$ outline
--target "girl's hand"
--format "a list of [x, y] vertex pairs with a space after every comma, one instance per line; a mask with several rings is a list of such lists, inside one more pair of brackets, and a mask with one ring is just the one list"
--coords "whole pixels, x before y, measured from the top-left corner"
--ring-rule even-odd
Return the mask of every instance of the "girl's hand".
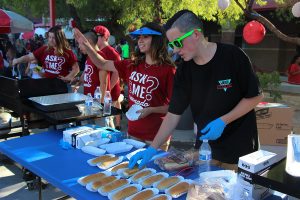
[[138, 119], [141, 119], [146, 117], [152, 113], [152, 107], [148, 107], [144, 108], [135, 112], [140, 113], [141, 113]]

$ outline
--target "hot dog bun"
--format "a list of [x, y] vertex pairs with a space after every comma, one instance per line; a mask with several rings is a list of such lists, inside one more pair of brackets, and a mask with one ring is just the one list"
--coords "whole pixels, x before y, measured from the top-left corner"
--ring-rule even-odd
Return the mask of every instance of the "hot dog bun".
[[111, 170], [112, 173], [116, 173], [117, 171], [118, 170], [123, 168], [127, 168], [128, 166], [128, 162], [125, 162], [121, 163], [113, 167]]
[[149, 199], [155, 195], [153, 191], [148, 189], [149, 190], [144, 190], [135, 195], [130, 199], [132, 200], [145, 200]]
[[169, 189], [169, 192], [172, 197], [176, 198], [187, 192], [189, 188], [189, 183], [185, 182], [181, 182], [177, 184]]
[[154, 197], [150, 200], [168, 200], [168, 196], [166, 195], [160, 195], [156, 197]]
[[102, 168], [108, 168], [108, 167], [119, 159], [119, 157], [110, 157], [106, 159], [100, 163], [97, 164]]
[[145, 170], [137, 173], [132, 177], [132, 181], [139, 181], [137, 180], [147, 176], [151, 174], [153, 172], [149, 169], [147, 170]]
[[120, 180], [116, 180], [110, 183], [105, 185], [101, 190], [103, 193], [108, 193], [118, 188], [127, 184], [128, 182], [128, 180], [124, 179], [118, 179]]
[[130, 196], [138, 192], [138, 189], [134, 186], [129, 186], [125, 188], [124, 188], [117, 192], [113, 195], [112, 200], [121, 200], [125, 199], [125, 198]]
[[163, 178], [164, 178], [166, 177], [161, 174], [156, 174], [154, 175], [153, 175], [149, 177], [142, 181], [142, 185], [145, 186], [149, 186], [155, 182], [156, 182], [162, 179]]
[[105, 173], [99, 172], [101, 173], [92, 174], [85, 177], [80, 181], [85, 185], [89, 183], [94, 181], [99, 180], [107, 176]]
[[91, 160], [91, 163], [96, 165], [97, 163], [102, 162], [109, 158], [114, 157], [111, 155], [104, 155], [97, 157]]
[[105, 177], [99, 180], [94, 182], [92, 185], [92, 189], [96, 190], [100, 187], [107, 184], [112, 182], [113, 181], [117, 180], [117, 177], [113, 176], [109, 176]]
[[157, 189], [162, 190], [166, 189], [174, 185], [180, 181], [180, 178], [179, 178], [175, 176], [171, 177], [170, 177], [163, 180], [158, 183], [156, 187]]
[[135, 168], [129, 169], [129, 168], [124, 170], [123, 173], [124, 176], [129, 177], [133, 175], [134, 174], [139, 171], [139, 170], [138, 166], [133, 167]]

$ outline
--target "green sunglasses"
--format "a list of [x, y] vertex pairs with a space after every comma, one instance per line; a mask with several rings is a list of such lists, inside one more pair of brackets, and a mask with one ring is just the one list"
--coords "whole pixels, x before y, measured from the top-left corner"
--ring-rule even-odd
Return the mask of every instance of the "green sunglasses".
[[[180, 37], [176, 39], [171, 42], [168, 43], [169, 47], [173, 49], [176, 47], [178, 48], [182, 48], [183, 47], [182, 40], [190, 36], [194, 33], [194, 30], [192, 30], [186, 33]], [[196, 30], [201, 31], [201, 29], [199, 28]]]

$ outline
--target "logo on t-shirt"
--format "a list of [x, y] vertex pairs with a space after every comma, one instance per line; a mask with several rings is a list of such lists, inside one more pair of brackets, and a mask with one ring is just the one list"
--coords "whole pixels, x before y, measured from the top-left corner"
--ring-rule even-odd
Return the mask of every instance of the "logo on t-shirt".
[[86, 64], [85, 66], [84, 77], [84, 87], [91, 87], [92, 85], [92, 80], [91, 76], [93, 73], [93, 67], [90, 65]]
[[62, 69], [62, 66], [65, 62], [65, 58], [63, 57], [58, 56], [54, 55], [48, 55], [45, 59], [45, 63], [46, 67], [45, 71], [50, 72], [48, 73], [59, 74]]
[[217, 89], [222, 89], [226, 92], [228, 88], [231, 88], [232, 86], [231, 79], [224, 79], [226, 80], [221, 80], [217, 81], [219, 82], [219, 85], [217, 85]]
[[136, 104], [140, 105], [144, 107], [148, 107], [149, 105], [148, 101], [149, 102], [152, 98], [152, 92], [158, 88], [159, 84], [159, 82], [157, 78], [149, 75], [140, 73], [135, 71], [133, 71], [130, 76], [129, 79], [129, 93], [133, 95], [130, 95], [130, 99]]

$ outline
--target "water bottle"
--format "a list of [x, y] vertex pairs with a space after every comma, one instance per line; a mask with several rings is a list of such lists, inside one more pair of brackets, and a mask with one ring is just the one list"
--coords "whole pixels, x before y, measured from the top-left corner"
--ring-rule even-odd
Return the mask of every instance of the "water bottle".
[[97, 102], [102, 103], [100, 102], [101, 100], [101, 95], [100, 88], [98, 85], [94, 93], [94, 98]]
[[104, 99], [104, 103], [103, 114], [106, 115], [110, 115], [111, 113], [111, 108], [112, 100], [111, 96], [110, 91], [106, 91], [105, 94]]
[[93, 103], [93, 99], [91, 93], [88, 93], [86, 98], [85, 101], [85, 108], [87, 113], [90, 113], [91, 112], [91, 108]]
[[202, 172], [205, 172], [210, 171], [210, 163], [212, 158], [212, 154], [210, 144], [209, 146], [208, 140], [203, 140], [203, 141], [200, 147], [199, 152], [199, 177]]

